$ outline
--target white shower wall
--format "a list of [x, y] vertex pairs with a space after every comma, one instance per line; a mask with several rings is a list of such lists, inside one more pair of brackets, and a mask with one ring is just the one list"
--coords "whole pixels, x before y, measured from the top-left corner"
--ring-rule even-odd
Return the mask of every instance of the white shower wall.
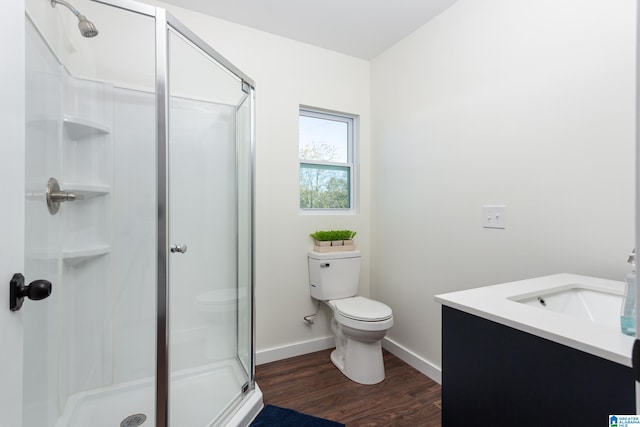
[[[28, 19], [27, 34], [26, 176], [27, 188], [25, 273], [31, 278], [45, 278], [53, 283], [52, 296], [40, 304], [28, 304], [23, 311], [25, 342], [25, 364], [38, 367], [24, 372], [25, 399], [25, 425], [52, 426], [69, 396], [81, 391], [112, 383], [112, 352], [113, 324], [111, 320], [113, 296], [112, 242], [113, 116], [113, 90], [111, 85], [72, 78], [55, 58]], [[51, 176], [59, 181], [61, 189], [76, 194], [77, 201], [63, 203], [55, 216], [48, 212], [44, 197], [44, 189]]]
[[[48, 179], [53, 175], [59, 176], [60, 169], [61, 99], [61, 76], [59, 66], [42, 42], [34, 29], [27, 20], [25, 27], [26, 100], [25, 107], [26, 118], [24, 152], [21, 161], [26, 170], [25, 179], [27, 198], [22, 195], [21, 200], [25, 200], [24, 221], [28, 228], [23, 227], [25, 250], [21, 255], [24, 259], [25, 267], [22, 271], [29, 271], [33, 276], [27, 275], [29, 281], [38, 278], [57, 278], [60, 270], [58, 258], [60, 223], [60, 216], [51, 216], [44, 205], [41, 195]], [[57, 344], [60, 338], [57, 328], [50, 330], [39, 326], [57, 323], [58, 317], [56, 311], [58, 296], [56, 287], [48, 299], [37, 305], [25, 304], [20, 315], [27, 335], [24, 340], [24, 355], [33, 355], [25, 365], [33, 367], [20, 373], [20, 381], [24, 387], [25, 425], [47, 425], [47, 419], [56, 419], [58, 404], [58, 385], [56, 381], [59, 359]]]
[[114, 156], [115, 161], [114, 184], [114, 285], [114, 383], [120, 383], [153, 376], [155, 372], [155, 347], [156, 292], [155, 267], [156, 263], [155, 244], [156, 222], [155, 181], [155, 98], [152, 93], [116, 88], [114, 92], [114, 111], [115, 133]]

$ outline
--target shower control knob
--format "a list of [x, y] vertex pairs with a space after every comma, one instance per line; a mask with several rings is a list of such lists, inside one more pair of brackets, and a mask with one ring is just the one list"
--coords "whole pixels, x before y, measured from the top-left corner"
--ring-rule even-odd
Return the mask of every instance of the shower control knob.
[[175, 253], [186, 253], [187, 249], [187, 246], [185, 245], [171, 245], [170, 250], [170, 252]]
[[78, 200], [83, 198], [70, 192], [61, 190], [58, 181], [53, 177], [48, 180], [46, 189], [45, 190], [45, 196], [47, 207], [51, 215], [55, 215], [60, 209], [60, 204], [64, 202], [68, 202]]
[[41, 300], [50, 296], [52, 291], [52, 285], [49, 281], [40, 279], [32, 282], [26, 286], [24, 284], [24, 276], [19, 273], [15, 273], [10, 282], [10, 311], [17, 311], [21, 309], [25, 297], [31, 300]]

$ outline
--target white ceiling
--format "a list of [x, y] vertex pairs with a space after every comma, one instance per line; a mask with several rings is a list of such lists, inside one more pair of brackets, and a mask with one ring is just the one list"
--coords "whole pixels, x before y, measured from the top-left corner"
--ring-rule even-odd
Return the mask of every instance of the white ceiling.
[[364, 59], [371, 59], [409, 34], [458, 0], [257, 0], [162, 0], [165, 2], [264, 31]]

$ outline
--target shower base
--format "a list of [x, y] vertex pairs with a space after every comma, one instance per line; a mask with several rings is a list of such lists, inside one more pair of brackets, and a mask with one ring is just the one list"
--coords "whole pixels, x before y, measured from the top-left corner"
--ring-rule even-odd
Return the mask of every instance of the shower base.
[[[223, 415], [228, 416], [227, 411], [239, 403], [242, 396], [241, 387], [245, 381], [245, 377], [237, 361], [233, 359], [197, 368], [180, 371], [171, 375], [170, 394], [170, 426], [182, 426], [205, 427], [216, 425], [214, 422]], [[153, 378], [130, 382], [92, 390], [75, 394], [69, 397], [63, 413], [56, 422], [55, 427], [109, 427], [120, 426], [123, 420], [135, 414], [144, 414], [147, 420], [140, 424], [131, 424], [143, 427], [155, 427], [155, 383]]]

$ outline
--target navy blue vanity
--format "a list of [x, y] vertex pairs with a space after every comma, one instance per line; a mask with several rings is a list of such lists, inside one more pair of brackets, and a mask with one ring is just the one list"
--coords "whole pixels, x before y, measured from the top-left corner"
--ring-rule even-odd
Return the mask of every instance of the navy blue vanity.
[[550, 276], [438, 295], [434, 299], [442, 305], [442, 427], [483, 426], [503, 426], [533, 427], [548, 426], [595, 427], [608, 426], [609, 415], [635, 415], [635, 385], [631, 364], [631, 356], [634, 339], [621, 333], [619, 329], [619, 309], [623, 291], [623, 283], [568, 274]]

